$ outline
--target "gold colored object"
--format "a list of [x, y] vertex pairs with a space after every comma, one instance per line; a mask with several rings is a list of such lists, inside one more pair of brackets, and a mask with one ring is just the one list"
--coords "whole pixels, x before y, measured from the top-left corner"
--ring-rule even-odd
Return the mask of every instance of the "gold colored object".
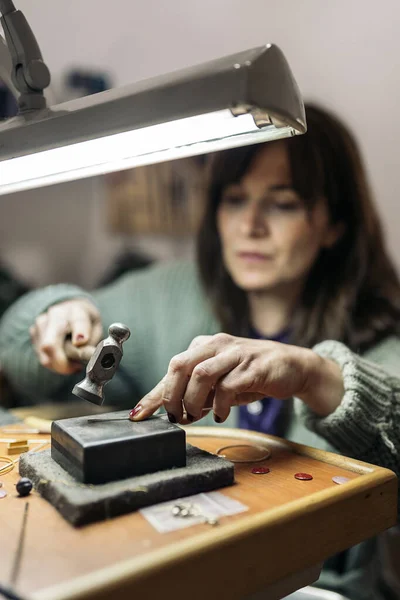
[[8, 448], [13, 448], [18, 447], [22, 445], [28, 445], [28, 443], [27, 439], [21, 439], [23, 440], [18, 440], [8, 441]]
[[[216, 454], [229, 460], [234, 463], [250, 463], [261, 462], [268, 459], [271, 455], [271, 451], [264, 447], [247, 444], [234, 444], [221, 447], [217, 449]], [[262, 452], [263, 454], [257, 458], [241, 459], [232, 458], [228, 456], [221, 454], [224, 451], [228, 450], [233, 448], [235, 449], [242, 448], [246, 448], [255, 449]]]
[[4, 475], [12, 471], [14, 467], [14, 461], [10, 458], [6, 456], [0, 456], [0, 462], [4, 462], [7, 464], [5, 465], [6, 466], [0, 467], [0, 474]]
[[[5, 428], [0, 428], [0, 433], [4, 434], [5, 435], [26, 434], [37, 434], [41, 433], [38, 429], [24, 428], [11, 429]], [[3, 442], [7, 442], [7, 440], [2, 439], [1, 441]]]
[[11, 441], [7, 443], [7, 454], [10, 455], [16, 454], [20, 454], [29, 450], [29, 445], [27, 440], [25, 439], [26, 440]]
[[10, 456], [11, 455], [21, 454], [29, 451], [29, 445], [22, 445], [12, 448], [7, 448], [7, 452]]

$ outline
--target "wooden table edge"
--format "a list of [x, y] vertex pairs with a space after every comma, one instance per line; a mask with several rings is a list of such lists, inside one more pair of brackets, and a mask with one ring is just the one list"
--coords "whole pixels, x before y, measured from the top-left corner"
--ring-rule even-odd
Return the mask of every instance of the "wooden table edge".
[[[301, 519], [311, 523], [321, 510], [332, 503], [332, 490], [324, 489], [313, 494], [311, 503], [308, 496], [255, 515], [243, 515], [240, 520], [224, 525], [222, 538], [217, 527], [180, 542], [166, 553], [165, 548], [155, 550], [140, 558], [136, 557], [93, 572], [70, 581], [41, 589], [29, 596], [33, 600], [75, 600], [111, 598], [117, 593], [119, 599], [129, 598], [132, 593], [145, 588], [149, 594], [156, 579], [162, 583], [163, 590], [168, 587], [168, 597], [176, 596], [177, 578], [181, 589], [190, 586], [191, 600], [199, 597], [193, 590], [194, 581], [198, 580], [199, 564], [212, 580], [216, 593], [207, 591], [208, 600], [219, 597], [221, 592], [215, 588], [215, 576], [226, 566], [234, 573], [238, 566], [233, 550], [240, 542], [244, 552], [250, 540], [256, 540], [257, 548], [276, 539], [283, 524], [298, 523]], [[376, 503], [377, 511], [381, 507], [384, 495], [397, 495], [397, 476], [387, 469], [271, 436], [243, 430], [208, 427], [187, 428], [188, 438], [205, 437], [232, 438], [265, 445], [271, 448], [286, 448], [296, 453], [364, 475], [335, 488], [336, 505], [369, 495], [372, 483], [374, 492], [372, 502]], [[296, 569], [307, 568], [321, 562], [321, 557], [311, 557], [298, 563]], [[397, 516], [393, 510], [387, 517], [385, 522], [388, 529], [396, 523]], [[262, 561], [256, 556], [252, 566], [252, 572], [262, 569]], [[263, 578], [260, 572], [254, 580], [255, 589], [259, 589]], [[355, 531], [351, 545], [359, 542], [360, 531]], [[330, 548], [326, 557], [342, 549], [338, 548], [332, 552]], [[222, 593], [228, 593], [226, 580]], [[201, 583], [197, 581], [197, 592], [202, 588]], [[295, 568], [292, 562], [288, 575]], [[277, 581], [283, 574], [277, 573]], [[231, 593], [236, 591], [233, 583]], [[383, 530], [381, 519], [379, 530]], [[217, 556], [218, 564], [214, 564]]]

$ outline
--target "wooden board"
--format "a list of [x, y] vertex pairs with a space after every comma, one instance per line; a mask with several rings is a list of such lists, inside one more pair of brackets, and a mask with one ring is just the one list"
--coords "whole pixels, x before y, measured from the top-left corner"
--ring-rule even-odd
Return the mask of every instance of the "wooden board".
[[[195, 427], [187, 430], [189, 442], [212, 452], [227, 444], [252, 444], [271, 449], [271, 458], [256, 465], [269, 466], [270, 473], [258, 476], [251, 473], [252, 463], [237, 464], [235, 470], [236, 484], [221, 491], [249, 507], [247, 512], [222, 519], [218, 527], [203, 524], [161, 535], [137, 512], [77, 530], [64, 521], [51, 505], [34, 493], [29, 496], [29, 512], [24, 549], [16, 589], [23, 595], [42, 600], [56, 600], [78, 598], [95, 598], [99, 600], [115, 597], [122, 600], [134, 597], [143, 598], [205, 599], [242, 598], [317, 564], [329, 556], [376, 534], [396, 523], [397, 479], [391, 471], [254, 432], [239, 430]], [[9, 495], [0, 501], [1, 557], [0, 582], [6, 585], [13, 563], [26, 499], [17, 497], [14, 486], [19, 474], [15, 471], [0, 478]], [[293, 475], [298, 471], [312, 473], [313, 481], [297, 481]], [[351, 481], [343, 485], [332, 483], [332, 476], [347, 476]], [[5, 443], [0, 443], [0, 454], [5, 454]], [[49, 439], [45, 436], [29, 435], [29, 438]], [[0, 435], [4, 439], [4, 427]]]

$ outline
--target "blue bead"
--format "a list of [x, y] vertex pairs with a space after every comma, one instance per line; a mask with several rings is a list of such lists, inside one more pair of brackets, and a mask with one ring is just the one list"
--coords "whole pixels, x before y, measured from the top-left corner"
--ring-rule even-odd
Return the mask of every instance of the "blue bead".
[[23, 497], [29, 495], [31, 491], [33, 486], [31, 481], [29, 478], [23, 477], [17, 482], [16, 487], [16, 489], [19, 495]]

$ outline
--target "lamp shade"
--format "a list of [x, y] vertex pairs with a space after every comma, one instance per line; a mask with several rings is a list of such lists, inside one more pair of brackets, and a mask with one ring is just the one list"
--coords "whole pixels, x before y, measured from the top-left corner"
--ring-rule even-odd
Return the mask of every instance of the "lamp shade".
[[304, 108], [300, 93], [283, 53], [274, 45], [267, 45], [121, 88], [116, 88], [39, 111], [34, 111], [19, 115], [0, 125], [0, 194], [96, 175], [177, 158], [292, 136], [306, 132]]

